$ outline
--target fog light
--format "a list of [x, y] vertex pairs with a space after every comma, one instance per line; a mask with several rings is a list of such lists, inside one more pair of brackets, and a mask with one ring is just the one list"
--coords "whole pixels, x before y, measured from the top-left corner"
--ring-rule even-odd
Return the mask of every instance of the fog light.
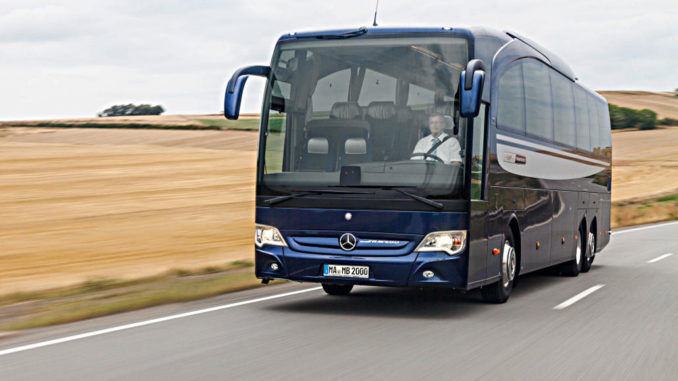
[[270, 269], [273, 271], [277, 271], [279, 269], [279, 265], [275, 263], [274, 263], [270, 265]]
[[429, 279], [434, 277], [434, 272], [430, 270], [425, 270], [422, 274], [424, 278], [425, 278]]

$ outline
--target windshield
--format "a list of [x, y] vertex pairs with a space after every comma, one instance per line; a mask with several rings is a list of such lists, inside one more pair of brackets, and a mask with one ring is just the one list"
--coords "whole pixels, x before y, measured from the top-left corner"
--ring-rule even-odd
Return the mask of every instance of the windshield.
[[458, 199], [463, 198], [465, 183], [466, 120], [458, 117], [458, 94], [459, 76], [468, 61], [467, 39], [455, 37], [404, 37], [398, 38], [359, 38], [343, 40], [315, 40], [280, 43], [272, 61], [272, 76], [266, 104], [268, 115], [263, 127], [258, 190], [259, 195], [277, 195], [300, 191], [357, 187], [390, 189], [401, 188], [425, 198]]

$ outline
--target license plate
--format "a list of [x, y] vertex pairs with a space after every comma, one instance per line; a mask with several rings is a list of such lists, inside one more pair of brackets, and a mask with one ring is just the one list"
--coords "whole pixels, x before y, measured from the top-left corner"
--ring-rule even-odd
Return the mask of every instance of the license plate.
[[369, 266], [336, 265], [332, 264], [325, 264], [324, 266], [323, 275], [333, 277], [360, 278], [369, 278]]

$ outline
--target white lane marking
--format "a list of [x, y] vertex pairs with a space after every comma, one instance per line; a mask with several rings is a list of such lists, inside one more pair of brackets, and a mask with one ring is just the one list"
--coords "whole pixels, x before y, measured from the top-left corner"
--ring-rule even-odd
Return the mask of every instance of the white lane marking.
[[612, 235], [617, 235], [626, 233], [631, 232], [649, 229], [666, 226], [676, 224], [678, 224], [678, 221], [672, 221], [674, 222], [663, 223], [650, 226], [628, 229], [620, 231], [612, 231]]
[[578, 294], [556, 306], [552, 309], [556, 310], [560, 310], [564, 309], [568, 307], [589, 295], [603, 287], [604, 287], [604, 284], [599, 284], [588, 289]]
[[321, 286], [307, 289], [268, 296], [250, 300], [212, 307], [179, 314], [133, 323], [109, 328], [75, 335], [11, 348], [0, 351], [0, 356], [11, 354], [53, 345], [120, 331], [145, 326], [182, 318], [203, 314], [216, 311], [270, 300], [294, 295], [308, 292], [320, 290]]
[[672, 256], [674, 254], [672, 253], [668, 253], [663, 255], [662, 255], [653, 259], [647, 261], [648, 264], [651, 263], [657, 262], [668, 257]]

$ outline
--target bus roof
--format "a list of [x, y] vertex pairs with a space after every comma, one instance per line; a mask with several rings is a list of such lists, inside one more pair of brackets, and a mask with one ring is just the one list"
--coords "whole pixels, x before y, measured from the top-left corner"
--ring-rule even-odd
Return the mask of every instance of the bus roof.
[[571, 79], [572, 81], [578, 80], [573, 70], [563, 59], [537, 43], [525, 37], [510, 31], [500, 31], [492, 28], [477, 26], [459, 28], [453, 27], [365, 27], [349, 29], [339, 29], [319, 31], [311, 31], [285, 34], [280, 37], [278, 41], [305, 39], [337, 39], [353, 37], [363, 35], [393, 34], [400, 33], [451, 33], [467, 35], [476, 39], [480, 37], [495, 38], [506, 43], [510, 42], [517, 39], [545, 58], [552, 67]]

